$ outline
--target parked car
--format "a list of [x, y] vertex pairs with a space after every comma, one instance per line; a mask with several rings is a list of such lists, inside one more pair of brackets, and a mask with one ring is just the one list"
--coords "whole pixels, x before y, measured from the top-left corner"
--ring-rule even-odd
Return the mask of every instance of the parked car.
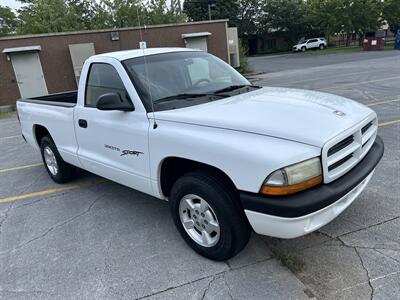
[[327, 46], [327, 42], [325, 38], [314, 38], [310, 39], [301, 41], [297, 44], [292, 47], [292, 51], [296, 52], [300, 51], [304, 52], [311, 49], [318, 49], [322, 50], [326, 48]]
[[178, 48], [159, 48], [158, 49], [132, 50], [96, 55], [85, 61], [77, 91], [19, 100], [17, 106], [23, 136], [27, 142], [40, 151], [48, 173], [55, 182], [64, 183], [73, 179], [78, 167], [163, 200], [168, 200], [172, 217], [180, 234], [193, 249], [205, 257], [216, 260], [225, 260], [235, 255], [247, 244], [252, 227], [256, 233], [282, 238], [295, 238], [312, 232], [336, 218], [355, 200], [368, 183], [383, 153], [383, 142], [377, 134], [378, 124], [376, 113], [360, 103], [338, 96], [319, 92], [284, 88], [255, 86], [226, 63], [210, 54], [200, 51]]

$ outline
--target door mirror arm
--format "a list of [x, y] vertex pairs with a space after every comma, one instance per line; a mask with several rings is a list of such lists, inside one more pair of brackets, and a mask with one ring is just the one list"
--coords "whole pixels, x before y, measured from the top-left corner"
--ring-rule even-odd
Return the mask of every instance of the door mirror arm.
[[134, 111], [134, 107], [132, 103], [130, 101], [122, 99], [120, 95], [117, 93], [107, 93], [102, 95], [97, 99], [96, 108], [100, 110], [111, 110], [130, 111]]

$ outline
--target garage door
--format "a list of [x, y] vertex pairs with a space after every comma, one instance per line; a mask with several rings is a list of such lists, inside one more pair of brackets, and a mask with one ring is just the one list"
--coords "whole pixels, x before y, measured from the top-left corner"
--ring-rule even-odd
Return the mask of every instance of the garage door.
[[186, 41], [186, 48], [196, 49], [197, 50], [201, 50], [207, 52], [207, 38], [205, 37], [198, 37], [194, 38], [187, 38]]

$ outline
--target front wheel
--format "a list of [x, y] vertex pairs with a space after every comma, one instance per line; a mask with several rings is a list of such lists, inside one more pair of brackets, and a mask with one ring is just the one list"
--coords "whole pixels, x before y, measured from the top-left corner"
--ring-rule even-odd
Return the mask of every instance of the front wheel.
[[301, 49], [302, 52], [305, 52], [307, 49], [304, 45]]
[[178, 230], [188, 245], [198, 253], [208, 258], [219, 261], [229, 259], [238, 253], [244, 248], [248, 241], [250, 236], [250, 227], [242, 209], [239, 204], [238, 196], [231, 184], [221, 176], [206, 170], [200, 170], [189, 173], [177, 180], [172, 189], [169, 201], [172, 216]]
[[75, 167], [65, 162], [60, 155], [54, 142], [50, 136], [46, 136], [42, 138], [40, 145], [42, 158], [47, 171], [50, 176], [55, 182], [60, 183], [65, 183], [71, 180], [75, 177], [76, 171]]

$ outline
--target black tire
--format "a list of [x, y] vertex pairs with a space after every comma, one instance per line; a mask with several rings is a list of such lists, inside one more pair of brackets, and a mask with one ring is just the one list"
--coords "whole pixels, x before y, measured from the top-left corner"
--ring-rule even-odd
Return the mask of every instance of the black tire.
[[[43, 137], [40, 143], [41, 153], [42, 159], [46, 169], [48, 173], [52, 180], [58, 183], [65, 183], [71, 181], [76, 175], [76, 167], [73, 166], [65, 162], [60, 155], [54, 142], [51, 137], [48, 135]], [[50, 170], [46, 162], [44, 152], [46, 147], [49, 147], [54, 154], [56, 162], [58, 166], [58, 170], [56, 174], [53, 174]]]
[[[250, 226], [238, 199], [238, 194], [230, 182], [215, 172], [204, 170], [198, 170], [187, 174], [178, 179], [172, 188], [169, 200], [172, 217], [178, 230], [184, 239], [191, 248], [201, 255], [210, 259], [220, 261], [226, 260], [234, 256], [242, 250], [248, 242], [251, 231]], [[220, 234], [218, 242], [213, 247], [204, 247], [192, 239], [186, 231], [181, 221], [179, 211], [179, 207], [181, 199], [188, 194], [194, 194], [206, 200], [214, 212], [218, 221], [220, 229]]]
[[322, 50], [326, 47], [322, 44], [320, 46], [319, 44], [319, 49]]
[[301, 49], [302, 52], [305, 52], [307, 49], [304, 45]]

